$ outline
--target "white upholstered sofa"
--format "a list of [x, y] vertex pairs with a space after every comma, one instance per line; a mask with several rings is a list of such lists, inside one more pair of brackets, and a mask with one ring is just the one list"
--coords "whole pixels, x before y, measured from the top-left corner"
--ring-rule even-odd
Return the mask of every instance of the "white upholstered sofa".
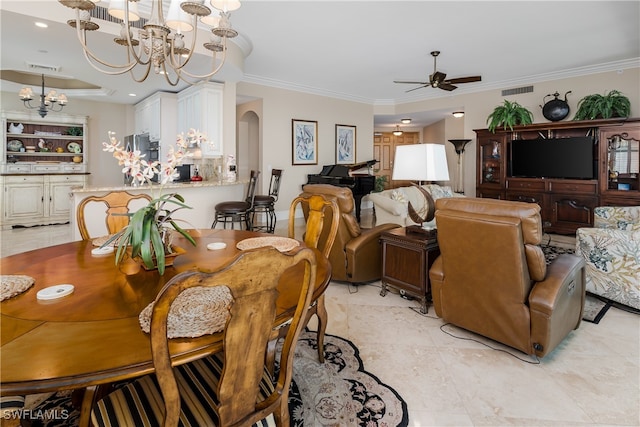
[[[417, 224], [408, 216], [408, 203], [411, 202], [412, 206], [419, 212], [425, 203], [425, 198], [416, 187], [412, 186], [396, 188], [376, 193], [372, 193], [368, 195], [369, 200], [373, 203], [375, 212], [375, 225], [389, 223], [393, 223], [405, 226]], [[449, 197], [464, 197], [463, 195], [453, 192], [449, 186], [442, 186], [435, 184], [421, 185], [431, 194], [434, 201], [440, 198]], [[422, 224], [425, 226], [435, 226], [435, 220]]]

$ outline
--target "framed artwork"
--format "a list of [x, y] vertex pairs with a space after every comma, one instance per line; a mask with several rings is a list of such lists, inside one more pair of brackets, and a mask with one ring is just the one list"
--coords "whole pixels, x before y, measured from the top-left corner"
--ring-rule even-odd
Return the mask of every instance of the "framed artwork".
[[335, 138], [336, 144], [336, 164], [342, 164], [346, 165], [355, 164], [356, 156], [356, 126], [335, 124], [336, 132]]
[[317, 121], [312, 121], [292, 119], [292, 165], [313, 165], [317, 164], [317, 152], [318, 148], [317, 135]]

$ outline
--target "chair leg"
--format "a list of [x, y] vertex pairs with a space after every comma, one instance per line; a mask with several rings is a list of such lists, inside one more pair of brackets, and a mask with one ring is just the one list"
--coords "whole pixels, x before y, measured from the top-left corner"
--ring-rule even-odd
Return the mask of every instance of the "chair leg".
[[324, 363], [324, 338], [328, 319], [328, 315], [325, 304], [324, 299], [324, 295], [322, 295], [317, 299], [316, 310], [316, 315], [318, 319], [317, 342], [318, 346], [318, 354], [320, 363]]

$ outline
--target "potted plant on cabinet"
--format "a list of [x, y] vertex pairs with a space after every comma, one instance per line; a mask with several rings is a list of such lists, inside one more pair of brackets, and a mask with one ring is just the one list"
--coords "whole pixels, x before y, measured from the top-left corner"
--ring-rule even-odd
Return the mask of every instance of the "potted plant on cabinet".
[[578, 109], [573, 120], [590, 120], [602, 118], [625, 117], [629, 117], [631, 108], [629, 99], [618, 90], [612, 90], [604, 95], [596, 94], [588, 95], [581, 99], [578, 104]]
[[527, 109], [516, 102], [512, 102], [505, 100], [503, 104], [496, 107], [492, 113], [487, 118], [488, 127], [489, 131], [494, 132], [497, 127], [502, 126], [505, 131], [508, 128], [513, 131], [513, 126], [518, 125], [524, 125], [531, 124], [533, 120], [533, 114]]

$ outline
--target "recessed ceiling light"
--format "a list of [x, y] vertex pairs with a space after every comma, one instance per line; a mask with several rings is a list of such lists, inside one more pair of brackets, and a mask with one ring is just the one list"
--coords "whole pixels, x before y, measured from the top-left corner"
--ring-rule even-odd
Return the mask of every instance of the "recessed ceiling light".
[[48, 28], [48, 25], [46, 23], [42, 22], [35, 22], [35, 25], [40, 28]]
[[127, 94], [131, 97], [136, 97], [137, 95], [138, 94], [132, 93]]

